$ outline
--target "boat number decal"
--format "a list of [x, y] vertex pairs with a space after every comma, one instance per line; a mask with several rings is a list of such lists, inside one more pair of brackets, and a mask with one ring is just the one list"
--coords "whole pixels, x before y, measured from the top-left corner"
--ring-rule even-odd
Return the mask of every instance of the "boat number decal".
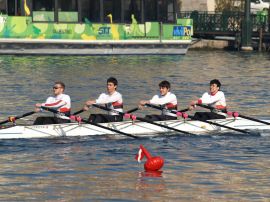
[[111, 27], [100, 27], [98, 33], [100, 35], [106, 35], [110, 34], [110, 31]]
[[33, 128], [40, 129], [45, 129], [43, 128], [48, 129], [48, 126], [38, 125], [37, 126], [33, 126]]

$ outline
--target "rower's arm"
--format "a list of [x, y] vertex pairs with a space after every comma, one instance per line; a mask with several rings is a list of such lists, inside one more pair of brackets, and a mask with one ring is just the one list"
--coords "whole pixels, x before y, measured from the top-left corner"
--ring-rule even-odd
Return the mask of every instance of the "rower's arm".
[[204, 94], [201, 99], [198, 100], [198, 104], [206, 104], [212, 106], [216, 108], [222, 108], [226, 107], [226, 103], [225, 96], [223, 92], [219, 91], [215, 96], [211, 96], [207, 95], [207, 93]]
[[107, 104], [121, 101], [122, 103], [122, 95], [120, 93], [116, 93], [114, 94], [112, 95], [114, 96], [108, 96], [105, 94], [101, 94], [96, 100], [95, 104]]

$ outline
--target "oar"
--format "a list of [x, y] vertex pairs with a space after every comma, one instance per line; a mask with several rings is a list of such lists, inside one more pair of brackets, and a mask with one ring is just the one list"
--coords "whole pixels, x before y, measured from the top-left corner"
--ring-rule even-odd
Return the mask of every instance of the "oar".
[[[248, 116], [242, 115], [238, 113], [234, 112], [231, 113], [234, 114], [236, 113], [238, 117], [239, 117], [249, 120], [256, 122], [262, 123], [268, 125], [270, 125], [270, 123], [265, 121], [253, 118]], [[204, 108], [212, 110], [216, 108], [209, 106], [201, 104], [195, 104], [197, 105]], [[225, 110], [220, 110], [220, 111], [228, 114], [229, 113]]]
[[26, 113], [22, 115], [13, 117], [9, 117], [7, 120], [3, 121], [0, 122], [0, 125], [10, 122], [20, 119], [24, 117], [29, 116], [37, 112], [33, 111], [32, 111], [27, 113]]
[[[157, 123], [144, 118], [135, 116], [137, 120], [139, 120], [143, 122], [146, 122], [151, 124], [156, 125], [160, 127], [165, 128], [170, 130], [175, 131], [189, 135], [196, 135], [191, 133], [190, 133], [186, 131], [184, 131], [171, 127]], [[106, 111], [110, 111], [114, 113], [116, 113], [120, 115], [125, 116], [126, 114], [127, 113], [117, 111], [117, 110], [107, 108], [103, 106], [95, 104], [91, 105], [97, 108], [99, 108]], [[131, 117], [135, 117], [133, 115], [129, 114], [127, 114]]]
[[77, 115], [85, 111], [82, 109], [74, 113], [73, 114], [73, 115]]
[[[125, 112], [127, 113], [131, 113], [136, 111], [140, 109], [137, 107], [132, 109], [131, 109]], [[85, 111], [86, 110], [82, 109], [78, 111], [74, 113], [73, 114], [73, 115], [77, 115]]]
[[125, 112], [126, 113], [131, 113], [136, 111], [140, 109], [137, 107], [135, 108], [131, 109]]
[[[165, 109], [169, 111], [171, 111], [161, 106], [150, 104], [146, 104], [144, 105], [155, 109], [161, 110]], [[180, 110], [177, 112], [184, 112], [189, 111], [189, 108], [185, 108], [185, 109]]]
[[[98, 127], [108, 130], [112, 131], [116, 133], [124, 135], [130, 137], [134, 138], [138, 138], [138, 137], [131, 134], [126, 133], [112, 128], [106, 127], [102, 125], [96, 123], [88, 122], [88, 120], [84, 119], [80, 119], [80, 121], [81, 121], [88, 124], [93, 125], [97, 127]], [[41, 106], [42, 109], [52, 112], [56, 114], [59, 113], [57, 110], [46, 107]], [[60, 114], [69, 118], [71, 118], [63, 114]]]
[[[189, 118], [193, 120], [197, 120], [203, 122], [214, 125], [225, 128], [246, 134], [250, 132], [248, 132], [244, 130], [235, 128], [220, 124], [210, 121], [197, 119], [190, 115], [186, 114], [186, 117], [184, 118]], [[163, 109], [158, 107], [158, 106], [150, 104], [146, 104], [146, 106], [153, 108], [162, 110]], [[172, 110], [168, 110], [168, 112], [176, 114], [183, 112], [182, 110], [180, 111]]]

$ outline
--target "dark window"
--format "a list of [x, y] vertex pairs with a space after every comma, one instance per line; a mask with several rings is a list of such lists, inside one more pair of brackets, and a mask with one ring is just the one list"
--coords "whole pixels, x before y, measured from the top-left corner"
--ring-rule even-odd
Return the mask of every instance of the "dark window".
[[6, 14], [6, 10], [7, 6], [6, 4], [6, 0], [0, 0], [0, 11], [2, 14]]
[[121, 0], [104, 0], [104, 22], [109, 23], [110, 23], [110, 17], [108, 17], [108, 15], [112, 14], [112, 20], [114, 23], [117, 22], [121, 22]]
[[100, 0], [81, 0], [81, 13], [82, 21], [85, 22], [100, 22]]
[[78, 11], [77, 0], [58, 0], [58, 10], [63, 11]]
[[158, 0], [158, 20], [161, 22], [174, 22], [174, 1], [172, 0]]
[[126, 22], [130, 22], [132, 21], [131, 18], [132, 13], [139, 24], [140, 21], [141, 23], [141, 0], [125, 0], [124, 3], [124, 7], [123, 5], [124, 11], [124, 21]]
[[144, 5], [145, 11], [145, 21], [156, 21], [158, 20], [157, 15], [157, 0], [145, 0], [145, 7]]
[[33, 0], [33, 11], [53, 11], [54, 9], [54, 0]]
[[7, 2], [8, 6], [7, 4], [8, 10], [8, 15], [11, 16], [20, 16], [21, 14], [21, 0], [8, 0]]
[[150, 21], [169, 22], [174, 22], [174, 17], [175, 14], [174, 7], [175, 9], [174, 0], [145, 0], [145, 21]]

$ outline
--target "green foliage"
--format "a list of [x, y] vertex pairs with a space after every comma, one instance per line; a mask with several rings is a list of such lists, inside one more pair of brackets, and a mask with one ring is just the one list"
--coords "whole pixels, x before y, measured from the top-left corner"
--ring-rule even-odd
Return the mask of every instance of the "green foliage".
[[215, 12], [231, 11], [242, 11], [244, 10], [244, 6], [245, 0], [215, 0], [216, 6], [215, 10], [217, 11]]

